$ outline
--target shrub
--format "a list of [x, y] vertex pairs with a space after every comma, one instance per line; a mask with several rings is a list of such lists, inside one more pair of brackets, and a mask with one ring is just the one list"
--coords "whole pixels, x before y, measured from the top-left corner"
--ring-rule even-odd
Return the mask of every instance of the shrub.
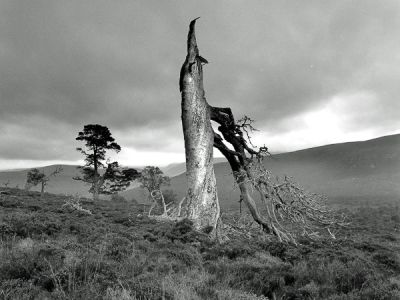
[[107, 237], [106, 243], [106, 247], [105, 251], [107, 256], [115, 260], [120, 261], [125, 258], [130, 254], [132, 253], [133, 249], [133, 243], [128, 239], [124, 237], [120, 236], [116, 234], [112, 234], [112, 235]]
[[194, 247], [180, 243], [173, 244], [166, 242], [161, 241], [155, 245], [155, 249], [151, 251], [148, 255], [148, 261], [154, 260], [157, 258], [165, 258], [169, 262], [172, 269], [176, 272], [180, 270], [185, 270], [188, 268], [201, 268], [202, 264], [202, 257]]
[[214, 275], [215, 280], [214, 285], [223, 280], [230, 289], [241, 290], [249, 293], [253, 293], [260, 296], [262, 295], [271, 298], [277, 297], [277, 295], [282, 295], [294, 284], [295, 279], [292, 275], [292, 271], [290, 265], [283, 264], [271, 266], [245, 259], [240, 259], [230, 263], [224, 259], [208, 264], [208, 271]]
[[383, 250], [381, 250], [373, 255], [372, 259], [382, 267], [383, 269], [398, 272], [400, 271], [400, 262], [398, 257], [396, 253], [391, 252]]
[[4, 258], [7, 258], [0, 265], [0, 280], [23, 280], [27, 281], [32, 280], [36, 285], [42, 287], [44, 290], [51, 291], [55, 288], [54, 283], [51, 278], [52, 269], [61, 269], [62, 267], [64, 255], [64, 251], [52, 245], [46, 244], [40, 244], [34, 245], [26, 240], [26, 242], [18, 243], [9, 249]]
[[349, 264], [344, 264], [338, 261], [334, 261], [327, 266], [332, 272], [334, 277], [334, 281], [337, 291], [347, 294], [353, 290], [357, 290], [361, 289], [364, 283], [366, 282], [369, 271], [366, 266], [365, 263], [359, 260], [355, 260], [348, 263]]
[[15, 279], [0, 281], [0, 299], [17, 299], [21, 300], [36, 299], [49, 299], [51, 294], [47, 291], [44, 291], [31, 280]]
[[246, 257], [254, 255], [257, 250], [256, 245], [252, 245], [243, 241], [238, 240], [234, 240], [223, 244], [217, 244], [212, 247], [208, 247], [203, 254], [204, 259], [209, 260], [215, 260], [219, 258], [224, 256], [232, 260], [241, 257]]
[[199, 237], [200, 233], [196, 232], [193, 227], [193, 222], [187, 219], [183, 219], [183, 220], [176, 223], [174, 225], [165, 235], [172, 241], [178, 240], [179, 241], [183, 243], [190, 243], [198, 240], [197, 238]]
[[272, 256], [274, 256], [278, 257], [283, 260], [285, 260], [286, 253], [288, 249], [288, 246], [285, 244], [281, 243], [277, 241], [272, 241], [270, 242], [261, 244], [262, 248], [269, 252]]
[[9, 207], [0, 210], [0, 299], [164, 299], [237, 299], [241, 300], [294, 299], [400, 299], [399, 259], [396, 233], [393, 229], [392, 211], [390, 207], [380, 211], [366, 210], [352, 220], [358, 224], [348, 228], [343, 228], [343, 238], [315, 241], [300, 239], [300, 245], [282, 244], [268, 238], [234, 238], [223, 244], [211, 241], [206, 234], [197, 232], [189, 220], [178, 222], [157, 222], [146, 217], [137, 217], [138, 210], [129, 202], [96, 201], [82, 202], [94, 212], [92, 216], [61, 208], [66, 198], [49, 194], [40, 200], [40, 193], [9, 190], [12, 196], [2, 195], [0, 202]]
[[31, 236], [46, 234], [50, 236], [60, 232], [62, 227], [59, 219], [52, 215], [48, 215], [44, 216], [38, 213], [28, 213], [30, 214], [17, 213], [5, 218], [6, 223], [8, 223], [11, 229], [11, 233], [23, 238]]
[[127, 201], [122, 195], [117, 194], [113, 194], [112, 193], [110, 201], [111, 200], [112, 202], [116, 202], [123, 203]]
[[162, 279], [158, 277], [151, 273], [147, 273], [140, 275], [133, 280], [129, 285], [130, 290], [134, 291], [134, 296], [138, 299], [161, 299], [170, 300], [174, 299], [173, 294], [169, 291], [165, 290], [162, 285]]
[[184, 219], [176, 223], [168, 222], [157, 224], [152, 228], [148, 229], [148, 232], [144, 234], [144, 238], [150, 241], [154, 242], [162, 238], [166, 238], [173, 242], [177, 241], [183, 243], [208, 242], [208, 236], [200, 232], [196, 231], [193, 227], [193, 222], [187, 219]]

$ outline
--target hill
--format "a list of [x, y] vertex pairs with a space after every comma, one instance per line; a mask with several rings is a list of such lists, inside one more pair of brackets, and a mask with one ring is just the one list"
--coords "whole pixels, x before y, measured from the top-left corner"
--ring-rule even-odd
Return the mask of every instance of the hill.
[[[332, 202], [350, 203], [361, 202], [376, 203], [380, 201], [395, 201], [400, 199], [400, 134], [365, 141], [335, 144], [275, 155], [265, 160], [265, 165], [275, 175], [287, 175], [292, 177], [302, 185], [311, 191], [327, 195]], [[64, 194], [79, 194], [88, 197], [88, 187], [81, 182], [71, 179], [79, 173], [76, 165], [53, 165], [38, 169], [48, 174], [58, 166], [63, 168], [62, 172], [50, 180], [47, 189], [49, 193]], [[215, 158], [215, 171], [217, 179], [219, 199], [223, 208], [238, 207], [239, 192], [235, 190], [233, 178], [228, 164], [221, 158]], [[173, 189], [180, 200], [185, 194], [186, 190], [185, 163], [176, 163], [162, 169], [166, 174], [172, 177], [171, 184], [167, 189]], [[8, 187], [16, 187], [23, 188], [28, 170], [12, 170], [0, 172], [0, 187], [9, 181]], [[120, 194], [129, 200], [133, 198], [142, 203], [146, 201], [146, 194], [141, 188], [132, 188]], [[39, 190], [38, 186], [32, 190]]]
[[[323, 194], [329, 197], [332, 202], [365, 202], [376, 203], [380, 201], [400, 201], [400, 134], [365, 141], [334, 144], [275, 155], [265, 160], [265, 165], [273, 174], [281, 176], [285, 175], [290, 176], [306, 188], [311, 191]], [[239, 192], [235, 190], [233, 178], [228, 163], [215, 163], [215, 172], [217, 180], [220, 203], [223, 208], [238, 207]], [[186, 178], [184, 173], [172, 178], [170, 189], [173, 189], [180, 199], [185, 195], [186, 187]], [[139, 188], [134, 188], [121, 193], [125, 198], [130, 199], [134, 198], [140, 202], [146, 199], [144, 191]]]
[[[58, 194], [77, 194], [85, 196], [89, 195], [88, 194], [88, 187], [80, 181], [73, 180], [72, 178], [79, 175], [79, 171], [76, 165], [52, 165], [44, 167], [39, 167], [38, 169], [45, 174], [49, 174], [53, 171], [58, 167], [62, 167], [62, 171], [58, 174], [50, 179], [46, 188], [46, 191], [51, 193]], [[14, 170], [4, 171], [0, 172], [0, 186], [4, 186], [8, 182], [8, 187], [13, 187], [24, 188], [25, 183], [27, 174], [30, 169], [23, 169], [21, 170]], [[40, 190], [39, 186], [31, 188], [34, 192]]]
[[[161, 168], [164, 174], [170, 177], [174, 177], [186, 172], [186, 163], [184, 162], [181, 163], [174, 163], [170, 164], [165, 167]], [[226, 162], [226, 159], [222, 157], [217, 157], [215, 158], [214, 159], [214, 164], [224, 162]]]

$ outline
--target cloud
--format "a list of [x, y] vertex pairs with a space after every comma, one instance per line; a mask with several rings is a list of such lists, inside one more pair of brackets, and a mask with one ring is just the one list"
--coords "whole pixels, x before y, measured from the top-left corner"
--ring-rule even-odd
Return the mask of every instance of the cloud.
[[[380, 102], [374, 93], [367, 91], [360, 92], [335, 95], [313, 110], [288, 118], [281, 122], [278, 135], [265, 129], [266, 135], [257, 133], [254, 139], [254, 143], [261, 144], [266, 141], [282, 151], [290, 151], [322, 145], [334, 143], [371, 139], [378, 136], [399, 133], [400, 121], [391, 121], [387, 123], [379, 120], [375, 120], [376, 116], [375, 112]], [[376, 121], [379, 123], [374, 126], [369, 126]]]
[[[313, 140], [328, 143], [347, 138], [344, 132], [353, 132], [352, 138], [363, 137], [362, 132], [381, 134], [393, 132], [398, 125], [400, 106], [398, 101], [400, 72], [397, 67], [400, 61], [400, 5], [399, 1], [364, 1], [360, 3], [352, 1], [319, 2], [255, 1], [250, 4], [239, 1], [175, 1], [171, 2], [149, 1], [0, 1], [0, 127], [0, 137], [8, 142], [0, 145], [0, 159], [61, 160], [75, 161], [79, 155], [74, 151], [76, 134], [85, 124], [96, 123], [108, 126], [123, 148], [139, 157], [148, 153], [164, 153], [166, 158], [177, 157], [184, 152], [180, 121], [180, 97], [177, 81], [180, 67], [185, 57], [187, 28], [190, 19], [201, 15], [197, 28], [197, 35], [200, 51], [210, 62], [205, 68], [204, 79], [207, 99], [212, 106], [231, 106], [237, 116], [246, 114], [256, 119], [258, 127], [266, 131], [259, 139], [273, 142], [270, 146], [278, 151], [313, 145], [312, 141], [297, 143], [290, 139], [279, 142], [281, 136], [297, 131], [305, 136], [314, 136]], [[347, 126], [334, 137], [315, 130], [323, 119], [324, 113], [340, 118]], [[344, 96], [347, 108], [339, 109], [332, 106], [332, 98]], [[321, 119], [314, 124], [295, 121], [303, 118]], [[364, 95], [369, 102], [365, 110]], [[126, 161], [136, 163], [125, 156]]]
[[3, 141], [0, 145], [0, 159], [41, 160], [78, 160], [79, 156], [75, 149], [78, 145], [75, 138], [79, 129], [70, 124], [56, 123], [52, 120], [45, 119], [37, 117], [31, 117], [27, 116], [23, 117], [18, 116], [14, 118], [8, 118], [7, 121], [0, 121], [1, 135]]

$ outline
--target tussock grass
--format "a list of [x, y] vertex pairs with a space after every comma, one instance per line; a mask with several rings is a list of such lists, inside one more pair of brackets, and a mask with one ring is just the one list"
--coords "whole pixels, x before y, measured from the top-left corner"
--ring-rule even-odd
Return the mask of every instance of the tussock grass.
[[209, 240], [205, 234], [194, 231], [191, 222], [186, 220], [176, 223], [158, 223], [143, 216], [141, 208], [124, 201], [101, 201], [97, 203], [83, 198], [80, 204], [91, 211], [91, 215], [63, 206], [66, 196], [46, 195], [42, 200], [39, 193], [9, 189], [0, 198], [0, 299], [203, 299], [241, 299], [245, 300], [288, 299], [400, 299], [400, 238], [399, 233], [400, 225], [395, 206], [356, 210], [351, 217], [354, 221], [350, 227], [337, 234], [338, 240], [324, 239], [317, 241], [301, 240], [299, 246], [278, 243], [278, 241], [253, 238], [239, 238], [220, 244]]

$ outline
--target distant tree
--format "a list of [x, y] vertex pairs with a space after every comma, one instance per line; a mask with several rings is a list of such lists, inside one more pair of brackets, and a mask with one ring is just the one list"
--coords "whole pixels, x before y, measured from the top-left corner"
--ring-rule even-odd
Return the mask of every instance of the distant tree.
[[114, 194], [127, 188], [133, 180], [134, 180], [139, 176], [139, 172], [135, 169], [129, 168], [122, 169], [119, 165], [117, 161], [111, 162], [106, 157], [106, 151], [111, 150], [118, 153], [121, 149], [121, 148], [115, 141], [107, 127], [97, 124], [89, 124], [84, 126], [83, 131], [79, 132], [76, 140], [81, 141], [85, 143], [85, 149], [78, 147], [77, 151], [81, 152], [85, 157], [85, 165], [80, 167], [82, 176], [73, 177], [73, 179], [83, 181], [91, 186], [89, 192], [93, 194], [93, 199], [98, 200], [100, 194]]
[[148, 213], [149, 217], [153, 209], [159, 201], [163, 206], [164, 214], [168, 213], [167, 212], [167, 205], [166, 205], [163, 193], [161, 190], [161, 186], [166, 185], [170, 185], [170, 178], [164, 175], [162, 171], [158, 167], [152, 166], [146, 166], [141, 172], [139, 179], [140, 184], [141, 182], [141, 187], [147, 190], [149, 194], [148, 198], [152, 203]]
[[55, 176], [61, 172], [63, 170], [62, 167], [58, 166], [59, 167], [56, 167], [54, 171], [47, 175], [44, 173], [39, 171], [39, 169], [35, 168], [30, 170], [27, 174], [27, 178], [25, 186], [25, 190], [29, 190], [33, 187], [39, 185], [37, 184], [41, 184], [41, 197], [43, 197], [45, 191], [45, 187], [46, 187], [51, 177]]
[[28, 171], [25, 186], [25, 190], [29, 190], [33, 187], [39, 184], [45, 176], [45, 174], [40, 172], [37, 168], [35, 168]]
[[7, 180], [7, 181], [3, 183], [4, 187], [8, 187], [9, 183], [10, 185], [10, 180]]

